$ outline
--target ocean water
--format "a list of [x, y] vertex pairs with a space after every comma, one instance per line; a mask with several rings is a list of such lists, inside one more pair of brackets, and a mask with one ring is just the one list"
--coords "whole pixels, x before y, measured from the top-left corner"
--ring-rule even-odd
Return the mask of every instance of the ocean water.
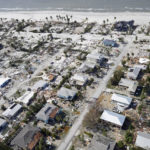
[[60, 10], [77, 11], [81, 11], [106, 12], [110, 11], [114, 12], [125, 11], [131, 11], [146, 12], [150, 12], [150, 0], [0, 0], [0, 11], [8, 11], [19, 10], [17, 11], [24, 10]]

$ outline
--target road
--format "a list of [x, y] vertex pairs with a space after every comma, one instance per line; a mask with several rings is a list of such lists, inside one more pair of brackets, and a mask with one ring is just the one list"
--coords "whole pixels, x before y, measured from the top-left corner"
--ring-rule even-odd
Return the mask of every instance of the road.
[[[85, 116], [89, 110], [89, 108], [88, 103], [85, 107], [85, 108], [78, 118], [73, 125], [69, 131], [65, 138], [62, 142], [57, 149], [58, 150], [67, 150], [68, 148], [71, 144], [72, 140], [76, 134], [79, 130], [82, 124], [82, 122]], [[97, 99], [100, 95], [105, 89], [109, 80], [112, 76], [117, 67], [121, 62], [124, 56], [126, 56], [127, 53], [131, 43], [131, 42], [130, 40], [130, 44], [127, 45], [122, 48], [122, 52], [121, 53], [116, 60], [114, 66], [109, 70], [107, 75], [105, 76], [103, 80], [99, 85], [99, 86], [96, 91], [92, 97], [93, 99]]]

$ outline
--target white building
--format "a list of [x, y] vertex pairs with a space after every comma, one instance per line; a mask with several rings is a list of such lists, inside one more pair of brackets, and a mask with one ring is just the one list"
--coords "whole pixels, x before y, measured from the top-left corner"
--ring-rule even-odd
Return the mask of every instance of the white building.
[[146, 58], [140, 58], [139, 61], [140, 64], [148, 64], [150, 61], [150, 59]]
[[119, 81], [119, 86], [121, 86], [127, 88], [127, 92], [128, 90], [130, 92], [130, 94], [134, 95], [134, 94], [136, 91], [138, 84], [138, 83], [139, 82], [135, 81], [129, 79], [121, 78], [120, 83]]
[[136, 80], [138, 77], [140, 73], [141, 69], [142, 68], [135, 67], [134, 68], [130, 68], [127, 74], [127, 77], [131, 79]]
[[22, 107], [20, 104], [14, 104], [16, 103], [13, 104], [8, 108], [4, 111], [2, 115], [5, 117], [9, 118], [13, 118], [14, 117], [18, 114]]
[[117, 113], [112, 112], [108, 110], [104, 110], [104, 111], [101, 116], [100, 119], [104, 120], [105, 121], [109, 122], [116, 125], [120, 127], [122, 127], [125, 121], [125, 119], [126, 117]]
[[82, 86], [86, 84], [88, 80], [88, 77], [86, 75], [80, 74], [75, 74], [71, 79], [71, 80], [76, 82], [77, 85], [81, 85]]
[[1, 88], [5, 87], [8, 83], [8, 81], [9, 83], [11, 79], [7, 77], [8, 78], [0, 77], [0, 88]]
[[26, 105], [28, 105], [31, 101], [34, 96], [34, 92], [32, 91], [27, 91], [27, 92], [16, 100], [18, 102], [20, 102]]
[[137, 146], [143, 148], [147, 150], [150, 150], [150, 134], [149, 134], [142, 132], [138, 132], [135, 144]]
[[66, 100], [73, 100], [77, 93], [76, 91], [63, 87], [57, 92], [57, 96]]
[[114, 93], [111, 98], [112, 102], [116, 103], [117, 104], [120, 111], [122, 111], [130, 106], [131, 102], [132, 102], [132, 98], [128, 97], [123, 95], [117, 94]]
[[87, 55], [87, 60], [95, 63], [101, 63], [103, 60], [104, 58], [105, 57], [98, 53], [92, 53]]
[[36, 82], [32, 88], [32, 90], [36, 90], [34, 91], [39, 90], [44, 90], [48, 85], [48, 83], [47, 82], [43, 80], [40, 80]]

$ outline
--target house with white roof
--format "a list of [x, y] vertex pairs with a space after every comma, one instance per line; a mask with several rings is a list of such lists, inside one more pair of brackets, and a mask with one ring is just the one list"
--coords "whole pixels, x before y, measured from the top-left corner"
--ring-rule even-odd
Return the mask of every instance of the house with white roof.
[[94, 62], [87, 61], [83, 63], [82, 63], [80, 67], [78, 69], [79, 72], [83, 72], [84, 73], [85, 72], [89, 69], [94, 69], [96, 67], [96, 63]]
[[76, 74], [70, 79], [75, 82], [75, 84], [83, 86], [87, 83], [88, 79], [89, 78], [85, 75], [81, 74]]
[[131, 102], [132, 102], [132, 98], [122, 95], [114, 93], [111, 98], [111, 101], [117, 104], [118, 107], [120, 111], [122, 111], [130, 106]]
[[3, 77], [0, 77], [0, 88], [2, 88], [6, 86], [11, 80], [10, 78], [6, 77], [7, 78]]
[[16, 103], [13, 104], [5, 110], [2, 114], [3, 116], [10, 119], [16, 116], [22, 108], [23, 107], [19, 104], [14, 104]]
[[143, 148], [146, 150], [150, 150], [150, 134], [149, 134], [142, 132], [138, 132], [135, 144], [135, 146]]
[[125, 121], [125, 119], [126, 117], [120, 114], [116, 113], [113, 112], [108, 110], [104, 110], [104, 111], [101, 116], [100, 119], [105, 121], [108, 122], [109, 122], [116, 125], [117, 126], [122, 127]]
[[150, 59], [146, 58], [140, 58], [139, 61], [140, 64], [148, 64], [150, 61]]
[[73, 100], [77, 93], [76, 91], [63, 87], [57, 92], [57, 96], [63, 99], [68, 100]]
[[32, 90], [36, 90], [34, 91], [39, 90], [44, 90], [48, 85], [48, 83], [47, 82], [43, 80], [38, 80], [40, 81], [36, 82], [32, 88]]
[[135, 67], [131, 68], [130, 68], [127, 74], [127, 77], [131, 79], [136, 80], [138, 77], [141, 71], [141, 68]]
[[34, 92], [32, 91], [26, 91], [28, 92], [24, 92], [26, 93], [24, 94], [15, 101], [19, 102], [25, 104], [25, 105], [29, 105], [29, 104], [33, 98], [34, 96]]
[[129, 91], [131, 95], [134, 95], [138, 86], [138, 82], [136, 81], [131, 80], [129, 79], [121, 78], [120, 83], [119, 81], [119, 86], [124, 87], [126, 90], [127, 88], [128, 93]]
[[95, 63], [100, 63], [105, 59], [103, 55], [99, 53], [90, 53], [92, 54], [88, 54], [87, 57], [87, 61], [89, 61]]
[[146, 70], [147, 69], [147, 65], [141, 64], [136, 64], [135, 63], [134, 68], [136, 67], [141, 69], [142, 70]]

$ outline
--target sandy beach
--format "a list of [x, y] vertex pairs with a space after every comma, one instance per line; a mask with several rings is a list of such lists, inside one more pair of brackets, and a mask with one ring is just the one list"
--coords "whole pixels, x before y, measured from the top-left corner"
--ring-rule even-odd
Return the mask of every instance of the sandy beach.
[[0, 17], [3, 18], [12, 19], [10, 18], [19, 19], [23, 19], [28, 20], [26, 19], [41, 20], [45, 20], [46, 17], [48, 17], [52, 16], [54, 20], [57, 14], [58, 15], [72, 15], [74, 20], [82, 21], [87, 17], [89, 22], [93, 22], [96, 21], [100, 23], [104, 22], [102, 21], [108, 19], [110, 20], [108, 21], [114, 21], [114, 17], [116, 17], [116, 20], [135, 20], [135, 23], [140, 25], [141, 24], [148, 24], [149, 22], [150, 17], [150, 13], [146, 13], [132, 12], [121, 12], [107, 13], [85, 12], [78, 12], [60, 11], [9, 11], [7, 12], [0, 12]]

